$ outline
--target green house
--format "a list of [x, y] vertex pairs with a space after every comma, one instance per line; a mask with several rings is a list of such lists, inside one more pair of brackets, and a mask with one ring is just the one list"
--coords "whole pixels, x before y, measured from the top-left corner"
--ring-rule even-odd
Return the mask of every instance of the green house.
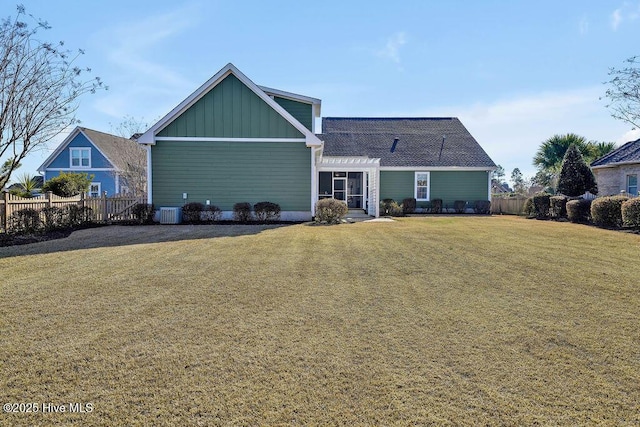
[[228, 64], [159, 121], [138, 139], [147, 152], [149, 201], [157, 207], [179, 207], [188, 202], [212, 204], [221, 208], [225, 217], [230, 217], [234, 203], [268, 201], [280, 204], [284, 220], [307, 220], [313, 217], [315, 204], [320, 198], [332, 197], [345, 201], [351, 210], [378, 217], [380, 200], [392, 198], [400, 202], [405, 198], [416, 197], [418, 208], [427, 206], [433, 198], [443, 199], [445, 207], [456, 201], [490, 200], [490, 173], [496, 166], [457, 118], [323, 118], [321, 134], [316, 132], [316, 119], [321, 115], [321, 100], [256, 85], [233, 65]]

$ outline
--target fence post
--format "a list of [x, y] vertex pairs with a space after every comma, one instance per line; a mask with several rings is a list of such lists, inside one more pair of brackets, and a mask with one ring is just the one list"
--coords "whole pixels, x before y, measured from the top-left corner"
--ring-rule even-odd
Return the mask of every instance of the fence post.
[[47, 191], [46, 194], [47, 206], [49, 209], [52, 205], [52, 194], [54, 194], [50, 191]]
[[7, 192], [3, 192], [3, 201], [4, 199], [3, 208], [4, 212], [3, 219], [3, 227], [5, 234], [8, 230], [8, 205], [9, 193]]
[[107, 209], [107, 193], [105, 190], [102, 195], [102, 220], [106, 223], [108, 218]]

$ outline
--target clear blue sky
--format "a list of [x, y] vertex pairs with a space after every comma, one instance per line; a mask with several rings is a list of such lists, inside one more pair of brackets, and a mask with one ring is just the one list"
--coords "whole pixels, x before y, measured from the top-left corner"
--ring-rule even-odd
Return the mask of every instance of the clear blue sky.
[[[108, 132], [127, 115], [150, 122], [164, 115], [227, 63], [232, 62], [255, 83], [322, 99], [322, 116], [458, 116], [497, 164], [501, 164], [509, 175], [516, 166], [528, 177], [535, 172], [531, 159], [540, 143], [553, 135], [574, 132], [591, 140], [623, 142], [640, 137], [629, 125], [611, 118], [603, 97], [610, 67], [622, 67], [626, 58], [640, 54], [640, 0], [590, 1], [441, 1], [225, 1], [205, 0], [183, 1], [147, 0], [119, 1], [22, 0], [27, 12], [49, 22], [53, 29], [40, 35], [50, 41], [64, 40], [69, 48], [87, 50], [81, 61], [109, 85], [109, 91], [83, 97], [78, 114], [83, 126]], [[31, 155], [17, 174], [33, 172], [62, 139], [52, 142], [48, 149]], [[3, 16], [16, 14], [13, 3], [3, 0]]]

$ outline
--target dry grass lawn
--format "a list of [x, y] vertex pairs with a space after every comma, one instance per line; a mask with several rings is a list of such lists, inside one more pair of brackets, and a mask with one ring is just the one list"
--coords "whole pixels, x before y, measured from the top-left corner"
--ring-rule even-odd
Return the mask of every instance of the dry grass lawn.
[[640, 425], [640, 236], [565, 223], [545, 222], [509, 217], [430, 217], [401, 219], [392, 223], [361, 223], [331, 227], [289, 226], [192, 226], [110, 227], [80, 231], [63, 240], [0, 249], [0, 395], [3, 403], [93, 403], [91, 413], [0, 413], [0, 425], [350, 425]]

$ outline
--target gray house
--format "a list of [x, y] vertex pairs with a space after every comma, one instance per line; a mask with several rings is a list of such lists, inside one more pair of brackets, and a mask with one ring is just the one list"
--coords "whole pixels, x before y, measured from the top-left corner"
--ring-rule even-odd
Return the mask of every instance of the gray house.
[[598, 159], [591, 163], [591, 167], [596, 178], [599, 194], [605, 196], [618, 194], [624, 192], [634, 196], [638, 196], [638, 177], [640, 174], [640, 139], [626, 143], [617, 149]]

